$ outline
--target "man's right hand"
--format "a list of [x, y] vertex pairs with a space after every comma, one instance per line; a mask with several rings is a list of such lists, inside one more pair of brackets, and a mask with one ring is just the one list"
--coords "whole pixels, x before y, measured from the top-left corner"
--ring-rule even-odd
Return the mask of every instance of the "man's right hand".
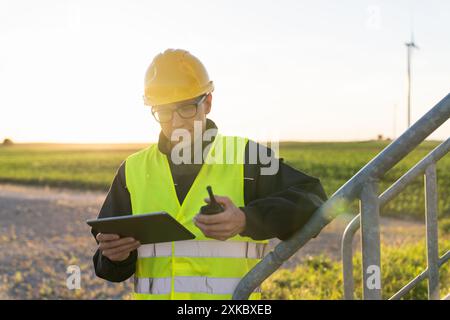
[[139, 241], [138, 241], [131, 237], [121, 238], [116, 234], [106, 234], [98, 233], [96, 238], [99, 243], [98, 247], [102, 254], [112, 261], [123, 261], [128, 258], [131, 252], [137, 249], [140, 245]]

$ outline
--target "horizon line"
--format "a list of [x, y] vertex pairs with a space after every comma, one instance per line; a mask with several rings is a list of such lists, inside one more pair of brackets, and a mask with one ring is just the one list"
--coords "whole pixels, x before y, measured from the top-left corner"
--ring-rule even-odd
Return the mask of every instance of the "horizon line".
[[[15, 142], [13, 140], [11, 145], [138, 145], [153, 144], [159, 141], [135, 142], [137, 141], [123, 142], [103, 142], [99, 141], [93, 142], [57, 142], [35, 141], [27, 141]], [[381, 139], [372, 139], [350, 140], [279, 140], [278, 143], [342, 143], [361, 142], [390, 141], [396, 140], [388, 137]], [[426, 139], [423, 141], [436, 142], [443, 142], [443, 139]], [[263, 140], [256, 140], [250, 139], [256, 142], [268, 142]], [[0, 146], [5, 144], [0, 143]]]

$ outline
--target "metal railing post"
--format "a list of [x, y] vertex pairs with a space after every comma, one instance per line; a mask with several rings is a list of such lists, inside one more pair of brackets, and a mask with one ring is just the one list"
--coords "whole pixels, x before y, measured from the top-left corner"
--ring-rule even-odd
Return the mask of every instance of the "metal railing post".
[[376, 179], [369, 179], [364, 185], [361, 192], [360, 202], [361, 212], [361, 240], [362, 254], [363, 286], [363, 296], [365, 300], [381, 300], [381, 272], [380, 249], [379, 205], [379, 200], [377, 192], [378, 185]]
[[[425, 157], [409, 170], [392, 185], [379, 196], [380, 206], [382, 208], [385, 204], [393, 199], [401, 192], [417, 177], [421, 174], [425, 174], [426, 169], [438, 161], [450, 151], [450, 138], [448, 138], [429, 153]], [[353, 250], [352, 245], [353, 239], [360, 226], [360, 214], [359, 214], [353, 218], [344, 230], [341, 247], [343, 271], [344, 293], [344, 299], [349, 300], [353, 300], [354, 290], [353, 265], [352, 259], [353, 257]], [[402, 296], [404, 291], [398, 293], [400, 294], [393, 296], [397, 299]], [[409, 288], [407, 285], [405, 288]]]
[[434, 163], [427, 167], [425, 174], [425, 192], [426, 226], [427, 259], [427, 268], [429, 273], [428, 282], [428, 299], [438, 300], [440, 299], [439, 288], [439, 270], [438, 235], [437, 208], [438, 204], [436, 170], [436, 164]]
[[343, 269], [344, 296], [344, 300], [354, 300], [354, 288], [353, 265], [353, 246], [352, 246], [355, 233], [356, 233], [359, 228], [360, 222], [360, 214], [353, 218], [346, 228], [343, 235], [341, 249]]

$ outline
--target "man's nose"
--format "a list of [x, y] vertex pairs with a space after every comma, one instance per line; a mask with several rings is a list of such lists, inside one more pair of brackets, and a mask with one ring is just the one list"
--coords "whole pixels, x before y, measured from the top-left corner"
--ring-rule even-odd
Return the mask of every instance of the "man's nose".
[[172, 122], [172, 128], [176, 129], [177, 128], [183, 127], [184, 121], [184, 119], [180, 117], [178, 113], [174, 111], [173, 113]]

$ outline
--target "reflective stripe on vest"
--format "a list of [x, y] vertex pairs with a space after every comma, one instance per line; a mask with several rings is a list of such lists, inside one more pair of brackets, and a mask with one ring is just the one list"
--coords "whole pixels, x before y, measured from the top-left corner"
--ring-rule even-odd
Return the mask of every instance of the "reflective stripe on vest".
[[[244, 207], [244, 162], [247, 139], [238, 137], [225, 137], [218, 134], [208, 152], [207, 157], [184, 199], [183, 203], [179, 203], [167, 157], [161, 153], [155, 144], [128, 157], [125, 164], [126, 184], [131, 197], [132, 214], [140, 214], [161, 211], [167, 212], [197, 237], [193, 240], [161, 243], [144, 245], [139, 248], [135, 276], [135, 295], [140, 299], [230, 299], [234, 289], [242, 277], [256, 265], [264, 255], [268, 241], [259, 241], [237, 235], [225, 241], [218, 241], [204, 236], [200, 229], [195, 226], [193, 219], [205, 203], [203, 198], [207, 197], [206, 186], [211, 185], [215, 194], [229, 197], [237, 207]], [[227, 159], [224, 164], [214, 163], [211, 159]], [[260, 292], [255, 292], [249, 298], [260, 299]], [[228, 141], [235, 141], [234, 145]], [[229, 158], [235, 161], [230, 163]]]
[[[195, 293], [218, 294], [232, 294], [241, 279], [242, 278], [216, 278], [196, 276], [186, 277], [179, 276], [174, 278], [174, 290], [181, 293], [190, 293], [195, 292]], [[135, 278], [135, 292], [142, 294], [167, 294], [171, 292], [171, 277], [167, 277], [165, 278]], [[260, 286], [253, 292], [261, 292]]]
[[[180, 241], [174, 242], [174, 256], [183, 257], [221, 257], [244, 258], [262, 259], [265, 253], [266, 245], [262, 243], [245, 242], [237, 241], [217, 241], [213, 240], [209, 241], [202, 241], [190, 240], [188, 241]], [[172, 242], [160, 243], [143, 245], [138, 248], [138, 258], [144, 258], [162, 256], [172, 256]]]

